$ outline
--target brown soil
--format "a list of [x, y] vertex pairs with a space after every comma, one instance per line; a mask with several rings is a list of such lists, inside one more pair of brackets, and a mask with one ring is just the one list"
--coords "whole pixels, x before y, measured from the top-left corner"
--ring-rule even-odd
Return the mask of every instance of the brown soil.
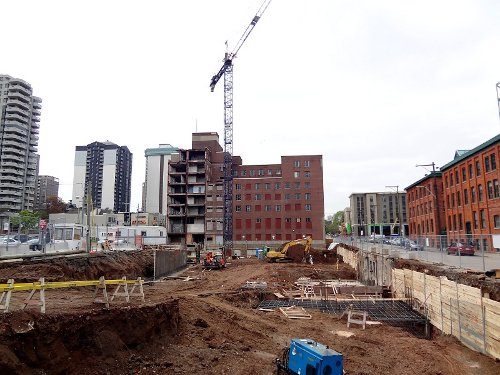
[[[47, 290], [47, 313], [43, 316], [32, 307], [25, 312], [18, 310], [25, 293], [15, 293], [13, 312], [0, 315], [0, 373], [11, 374], [267, 374], [275, 374], [274, 358], [279, 357], [292, 338], [311, 338], [343, 353], [345, 374], [425, 374], [432, 375], [499, 374], [500, 365], [490, 358], [467, 349], [452, 337], [436, 335], [430, 340], [419, 339], [404, 329], [387, 325], [367, 327], [366, 331], [358, 327], [347, 328], [345, 320], [313, 310], [308, 311], [312, 316], [312, 320], [290, 320], [278, 312], [265, 312], [254, 309], [262, 299], [276, 298], [273, 293], [283, 288], [290, 289], [298, 278], [333, 279], [353, 277], [354, 271], [333, 256], [330, 263], [284, 263], [272, 264], [254, 259], [233, 260], [225, 270], [203, 271], [199, 265], [187, 269], [182, 275], [194, 277], [191, 281], [168, 279], [145, 286], [146, 302], [142, 303], [135, 298], [128, 304], [121, 298], [112, 302], [108, 311], [93, 302], [93, 289]], [[78, 274], [83, 278], [92, 273], [74, 271], [87, 262], [99, 262], [99, 272], [92, 274], [94, 278], [107, 271], [105, 259], [67, 260], [41, 262], [30, 270], [20, 265], [0, 266], [0, 283], [12, 275], [22, 275], [26, 281], [40, 278], [66, 280]], [[106, 278], [122, 276], [130, 268], [129, 278], [138, 277], [136, 265], [147, 275], [151, 263], [141, 263], [144, 255], [124, 253], [110, 260], [110, 272], [123, 272]], [[243, 289], [247, 281], [266, 281], [267, 289]], [[350, 331], [354, 336], [347, 338], [338, 333], [342, 331]], [[113, 261], [122, 260], [118, 267]]]

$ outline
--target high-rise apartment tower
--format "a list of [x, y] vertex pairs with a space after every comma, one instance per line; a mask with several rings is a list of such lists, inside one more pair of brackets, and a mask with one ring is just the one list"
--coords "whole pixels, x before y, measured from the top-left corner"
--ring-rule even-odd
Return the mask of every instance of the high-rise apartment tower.
[[85, 146], [76, 146], [74, 168], [73, 190], [72, 201], [79, 207], [87, 207], [87, 192], [91, 192], [92, 207], [97, 209], [108, 210], [115, 212], [130, 212], [131, 186], [132, 162], [132, 154], [126, 146], [119, 146], [111, 142], [108, 141], [104, 142], [94, 142]]
[[36, 176], [37, 172], [38, 157], [37, 152], [41, 103], [41, 99], [32, 95], [31, 85], [23, 80], [6, 75], [0, 75], [0, 214], [8, 215], [8, 213], [17, 212], [27, 209], [32, 210], [34, 205]]

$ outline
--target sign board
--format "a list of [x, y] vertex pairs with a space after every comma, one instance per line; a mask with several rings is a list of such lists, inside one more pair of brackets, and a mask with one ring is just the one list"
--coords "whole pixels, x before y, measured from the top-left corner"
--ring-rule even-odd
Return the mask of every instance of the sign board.
[[42, 231], [43, 230], [47, 227], [47, 221], [43, 219], [40, 219], [39, 223], [39, 227]]

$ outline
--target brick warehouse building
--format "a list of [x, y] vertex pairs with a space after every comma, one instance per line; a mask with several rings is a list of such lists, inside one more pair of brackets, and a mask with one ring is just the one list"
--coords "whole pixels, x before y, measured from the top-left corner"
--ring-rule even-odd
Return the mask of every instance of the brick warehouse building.
[[420, 237], [430, 238], [430, 246], [439, 246], [439, 242], [436, 242], [437, 236], [446, 234], [446, 221], [443, 194], [442, 172], [438, 171], [434, 171], [406, 188], [407, 196], [407, 204], [409, 224], [409, 231], [411, 239], [417, 239]]
[[[303, 156], [281, 156], [281, 164], [257, 165], [243, 165], [240, 156], [233, 156], [233, 239], [236, 247], [242, 248], [243, 243], [250, 247], [255, 247], [267, 244], [273, 245], [305, 236], [311, 236], [316, 244], [324, 244], [324, 203], [322, 155]], [[182, 150], [169, 162], [169, 175], [167, 225], [170, 241], [189, 244], [204, 243], [206, 248], [214, 248], [222, 245], [223, 223], [223, 150], [219, 143], [218, 133], [193, 133], [192, 149]]]
[[234, 235], [235, 241], [288, 241], [306, 236], [311, 236], [315, 243], [324, 242], [324, 203], [322, 155], [302, 155], [300, 156], [281, 156], [281, 164], [257, 165], [234, 165], [233, 215]]
[[500, 134], [469, 151], [456, 152], [454, 160], [441, 167], [442, 176], [444, 187], [444, 203], [446, 211], [446, 223], [448, 242], [458, 240], [466, 242], [473, 242], [478, 250], [491, 251], [500, 248], [500, 226], [500, 189], [499, 185], [500, 175], [499, 167], [500, 143]]

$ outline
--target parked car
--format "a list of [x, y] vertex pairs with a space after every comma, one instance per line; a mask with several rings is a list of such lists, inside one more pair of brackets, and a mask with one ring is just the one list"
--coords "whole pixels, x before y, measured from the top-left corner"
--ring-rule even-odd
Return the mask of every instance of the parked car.
[[410, 240], [406, 240], [405, 243], [405, 248], [411, 251], [423, 251], [423, 246], [418, 244], [416, 241]]
[[447, 254], [450, 255], [469, 255], [473, 256], [475, 254], [475, 250], [473, 246], [468, 245], [458, 242], [454, 242], [456, 243], [451, 243], [449, 247], [447, 249]]
[[0, 245], [7, 246], [19, 246], [20, 244], [20, 242], [11, 237], [0, 237]]

